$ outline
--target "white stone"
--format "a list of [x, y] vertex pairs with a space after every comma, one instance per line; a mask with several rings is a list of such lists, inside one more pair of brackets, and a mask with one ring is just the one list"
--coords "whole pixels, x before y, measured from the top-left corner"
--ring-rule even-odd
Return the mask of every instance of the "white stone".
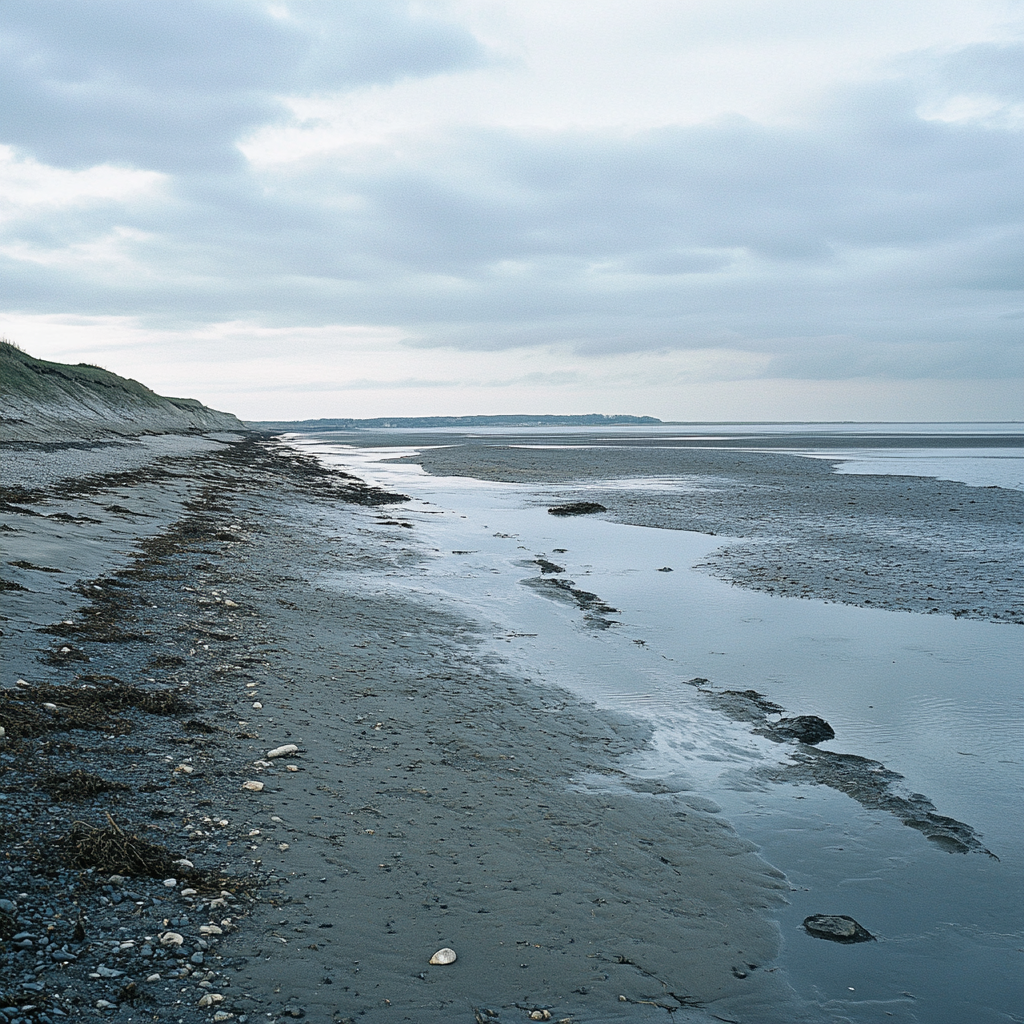
[[262, 710], [263, 706], [262, 702], [257, 701], [252, 704], [252, 708], [256, 710]]
[[268, 751], [266, 757], [271, 760], [297, 753], [299, 749], [297, 745], [292, 743], [283, 745]]
[[42, 706], [45, 710], [51, 713], [55, 713], [59, 710], [56, 704], [49, 702], [45, 702]]
[[152, 983], [157, 982], [161, 980], [161, 975], [158, 973], [154, 973], [146, 977], [145, 981], [148, 983]]
[[194, 769], [191, 765], [184, 764], [180, 764], [176, 767], [175, 771], [181, 772], [187, 774], [193, 773]]
[[181, 858], [174, 861], [174, 865], [181, 868], [185, 868], [189, 869], [194, 868], [194, 863], [189, 860], [185, 858]]
[[289, 772], [298, 772], [300, 768], [296, 765], [287, 765], [285, 769]]
[[455, 951], [447, 946], [434, 953], [428, 962], [432, 965], [447, 965], [453, 963], [457, 958]]
[[225, 599], [223, 603], [227, 607], [236, 608], [240, 606], [237, 603], [229, 599]]
[[177, 946], [184, 944], [184, 937], [179, 933], [168, 931], [159, 936], [159, 941], [162, 946]]
[[177, 886], [177, 879], [173, 878], [168, 878], [163, 881], [163, 885], [168, 888], [173, 888]]
[[180, 896], [187, 897], [197, 895], [197, 890], [193, 888], [185, 888], [180, 891]]
[[242, 789], [254, 792], [261, 792], [264, 788], [264, 782], [253, 780], [247, 780], [242, 785]]
[[279, 850], [283, 852], [288, 850], [290, 847], [288, 843], [283, 842], [278, 844]]
[[220, 926], [209, 924], [211, 925], [206, 925], [200, 926], [199, 931], [201, 935], [223, 935], [223, 930]]

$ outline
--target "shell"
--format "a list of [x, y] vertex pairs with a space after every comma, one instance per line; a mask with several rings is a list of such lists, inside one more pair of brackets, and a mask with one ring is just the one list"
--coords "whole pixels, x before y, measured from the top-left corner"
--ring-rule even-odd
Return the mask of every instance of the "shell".
[[430, 958], [429, 963], [433, 965], [445, 965], [453, 963], [457, 958], [455, 951], [450, 948], [446, 947], [439, 950]]

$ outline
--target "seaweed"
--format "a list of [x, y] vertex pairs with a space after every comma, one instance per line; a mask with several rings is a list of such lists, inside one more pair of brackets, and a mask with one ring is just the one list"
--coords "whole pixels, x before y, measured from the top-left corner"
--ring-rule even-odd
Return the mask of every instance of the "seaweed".
[[131, 788], [123, 783], [107, 780], [100, 776], [81, 769], [76, 769], [62, 773], [49, 772], [40, 783], [40, 788], [47, 792], [54, 801], [59, 803], [88, 800], [102, 793], [118, 791], [127, 791]]
[[165, 846], [151, 842], [121, 828], [108, 813], [107, 818], [109, 825], [105, 828], [99, 828], [80, 821], [74, 822], [70, 831], [61, 841], [64, 857], [70, 867], [92, 868], [105, 873], [124, 875], [142, 875], [162, 879], [173, 874], [180, 858], [170, 853]]

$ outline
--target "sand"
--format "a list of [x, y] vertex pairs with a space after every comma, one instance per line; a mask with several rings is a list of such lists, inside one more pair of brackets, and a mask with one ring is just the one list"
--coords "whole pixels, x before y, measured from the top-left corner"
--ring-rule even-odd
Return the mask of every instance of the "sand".
[[[0, 758], [3, 824], [15, 839], [0, 897], [17, 896], [19, 916], [52, 913], [46, 873], [61, 864], [60, 836], [75, 817], [101, 826], [108, 811], [202, 868], [257, 882], [251, 902], [236, 891], [224, 935], [198, 941], [197, 925], [226, 912], [156, 880], [132, 879], [140, 909], [121, 915], [96, 876], [78, 875], [70, 896], [91, 924], [72, 961], [40, 960], [36, 948], [7, 953], [11, 979], [35, 976], [44, 989], [31, 997], [74, 1013], [93, 1005], [100, 985], [116, 1019], [208, 1020], [216, 1008], [240, 1021], [306, 1015], [312, 1020], [526, 1020], [530, 1012], [583, 1021], [663, 1019], [760, 1021], [808, 1019], [772, 965], [780, 940], [770, 910], [786, 897], [787, 882], [720, 818], [700, 810], [695, 795], [632, 779], [624, 766], [648, 740], [647, 727], [522, 679], [482, 651], [471, 624], [414, 602], [356, 597], [326, 582], [335, 566], [356, 564], [381, 574], [414, 558], [395, 498], [279, 454], [265, 440], [222, 437], [57, 449], [9, 448], [4, 457], [4, 578], [19, 589], [5, 590], [3, 683], [70, 683], [108, 675], [145, 687], [183, 689], [195, 706], [186, 722], [135, 714], [132, 734], [51, 730], [44, 738], [9, 735]], [[45, 770], [67, 773], [81, 764], [132, 787], [130, 795], [101, 794], [74, 807], [60, 807], [34, 785]], [[155, 961], [138, 952], [165, 920], [181, 930], [201, 961], [167, 961], [158, 981], [146, 982]], [[102, 962], [124, 971], [117, 984], [89, 977]], [[443, 945], [457, 950], [456, 963], [431, 967], [428, 959]], [[110, 952], [114, 918], [135, 947]], [[266, 751], [291, 742], [297, 755], [267, 762]], [[210, 991], [225, 997], [208, 1009], [196, 1005]], [[70, 906], [53, 933], [70, 932]], [[262, 793], [243, 790], [245, 781], [263, 781]]]
[[[641, 439], [610, 439], [607, 447], [530, 450], [545, 438], [494, 439], [458, 436], [410, 458], [429, 473], [549, 486], [548, 503], [585, 499], [607, 506], [606, 518], [625, 524], [683, 530], [737, 538], [707, 557], [703, 569], [741, 586], [780, 596], [815, 598], [868, 607], [1024, 624], [1024, 492], [916, 477], [838, 474], [832, 461], [773, 452], [736, 450], [734, 441], [716, 449], [703, 442], [653, 447]], [[358, 443], [395, 443], [395, 438], [367, 433]], [[607, 480], [631, 481], [631, 488], [606, 488]], [[672, 478], [669, 492], [659, 491], [659, 479]], [[560, 435], [557, 443], [572, 446], [572, 435]], [[417, 437], [402, 436], [403, 444], [416, 445]], [[436, 435], [418, 441], [436, 446]], [[1019, 436], [1006, 441], [1019, 448]]]

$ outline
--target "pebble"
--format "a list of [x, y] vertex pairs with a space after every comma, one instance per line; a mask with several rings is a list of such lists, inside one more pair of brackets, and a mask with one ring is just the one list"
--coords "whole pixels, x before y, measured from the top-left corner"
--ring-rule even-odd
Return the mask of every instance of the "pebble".
[[457, 955], [454, 950], [448, 947], [444, 947], [433, 954], [429, 961], [430, 965], [445, 965], [453, 963], [457, 959]]
[[194, 772], [193, 766], [184, 764], [179, 764], [175, 770], [181, 772], [185, 774], [190, 774]]
[[153, 983], [157, 982], [161, 980], [161, 975], [158, 973], [154, 973], [146, 977], [145, 981], [148, 983]]
[[193, 862], [185, 858], [181, 858], [175, 861], [174, 860], [174, 865], [181, 868], [186, 868], [190, 869], [195, 867]]
[[286, 771], [294, 773], [299, 771], [299, 767], [296, 765], [286, 765]]
[[176, 887], [178, 883], [176, 878], [168, 878], [163, 881], [163, 885], [168, 888], [172, 888]]
[[216, 925], [204, 925], [199, 928], [200, 935], [223, 935], [223, 929]]
[[214, 1022], [222, 1022], [233, 1018], [233, 1014], [225, 1011], [219, 1011], [214, 1014], [212, 1018]]
[[55, 713], [59, 710], [56, 704], [48, 702], [44, 702], [42, 706], [45, 710], [51, 713]]
[[254, 792], [259, 792], [263, 791], [265, 783], [255, 780], [248, 780], [243, 783], [241, 789]]
[[257, 701], [252, 704], [252, 708], [256, 710], [260, 710], [263, 708], [263, 704]]
[[198, 1002], [198, 1007], [207, 1007], [224, 1000], [224, 995], [217, 993], [208, 993], [200, 998]]
[[299, 748], [296, 744], [286, 744], [270, 750], [265, 757], [271, 760], [297, 753]]
[[161, 946], [178, 946], [182, 945], [184, 941], [184, 937], [179, 933], [169, 931], [162, 934], [159, 939]]

